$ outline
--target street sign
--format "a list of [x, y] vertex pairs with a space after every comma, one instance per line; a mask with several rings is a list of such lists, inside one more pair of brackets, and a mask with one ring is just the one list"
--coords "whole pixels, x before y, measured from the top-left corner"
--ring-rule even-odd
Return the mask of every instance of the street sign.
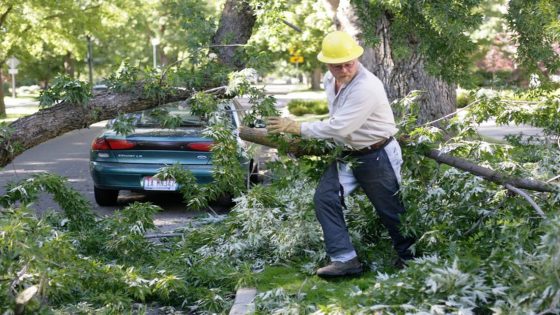
[[302, 63], [304, 60], [303, 56], [291, 56], [289, 61], [291, 62], [289, 63]]
[[10, 69], [16, 69], [20, 62], [19, 61], [19, 60], [12, 56], [12, 57], [7, 60], [7, 63]]
[[17, 66], [20, 64], [19, 60], [12, 56], [7, 61], [7, 63], [9, 67], [9, 74], [11, 74], [12, 80], [12, 89], [11, 87], [12, 93], [12, 98], [16, 98], [16, 91], [15, 76], [18, 72]]

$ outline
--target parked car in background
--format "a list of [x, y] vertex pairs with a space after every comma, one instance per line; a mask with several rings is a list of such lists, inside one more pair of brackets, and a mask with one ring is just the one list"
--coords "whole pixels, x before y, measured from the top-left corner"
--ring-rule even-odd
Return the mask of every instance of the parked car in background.
[[[90, 153], [90, 171], [94, 184], [94, 194], [96, 202], [102, 206], [116, 205], [120, 190], [143, 191], [176, 191], [180, 188], [174, 180], [159, 180], [153, 176], [163, 167], [179, 163], [186, 169], [190, 170], [200, 184], [205, 184], [213, 181], [212, 170], [212, 140], [201, 133], [208, 125], [204, 119], [191, 113], [191, 106], [185, 102], [170, 103], [163, 107], [170, 115], [179, 116], [181, 120], [181, 126], [175, 129], [166, 129], [161, 126], [153, 110], [147, 110], [130, 114], [134, 119], [134, 132], [125, 136], [119, 135], [109, 128], [93, 140]], [[240, 105], [233, 99], [222, 105], [234, 129], [240, 126], [241, 118], [239, 113]], [[240, 163], [247, 171], [247, 178], [254, 182], [257, 178], [258, 164], [252, 160], [240, 159]], [[242, 140], [238, 139], [239, 145], [246, 146]]]

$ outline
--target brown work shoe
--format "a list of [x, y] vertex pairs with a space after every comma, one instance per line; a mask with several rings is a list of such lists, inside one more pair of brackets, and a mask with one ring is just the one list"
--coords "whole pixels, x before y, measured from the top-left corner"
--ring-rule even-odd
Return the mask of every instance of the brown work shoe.
[[339, 277], [344, 276], [351, 276], [360, 275], [362, 272], [362, 265], [357, 257], [356, 257], [346, 262], [342, 262], [336, 261], [332, 262], [328, 265], [317, 270], [316, 274], [320, 277], [327, 278]]

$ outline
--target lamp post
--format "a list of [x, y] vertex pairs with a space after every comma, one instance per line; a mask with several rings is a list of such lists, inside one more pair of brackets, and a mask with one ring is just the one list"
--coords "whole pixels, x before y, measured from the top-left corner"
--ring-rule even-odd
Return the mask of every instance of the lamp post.
[[155, 70], [157, 67], [157, 45], [159, 45], [160, 41], [160, 39], [156, 37], [155, 38], [151, 38], [151, 43], [153, 47], [153, 66]]

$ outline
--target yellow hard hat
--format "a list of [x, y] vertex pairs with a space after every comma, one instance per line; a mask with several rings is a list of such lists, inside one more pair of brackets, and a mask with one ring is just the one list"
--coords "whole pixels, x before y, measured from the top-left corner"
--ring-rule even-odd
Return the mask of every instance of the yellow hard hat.
[[322, 49], [317, 57], [320, 62], [331, 64], [335, 64], [344, 63], [357, 58], [363, 54], [363, 49], [348, 33], [340, 31], [335, 31], [325, 36], [322, 43]]

